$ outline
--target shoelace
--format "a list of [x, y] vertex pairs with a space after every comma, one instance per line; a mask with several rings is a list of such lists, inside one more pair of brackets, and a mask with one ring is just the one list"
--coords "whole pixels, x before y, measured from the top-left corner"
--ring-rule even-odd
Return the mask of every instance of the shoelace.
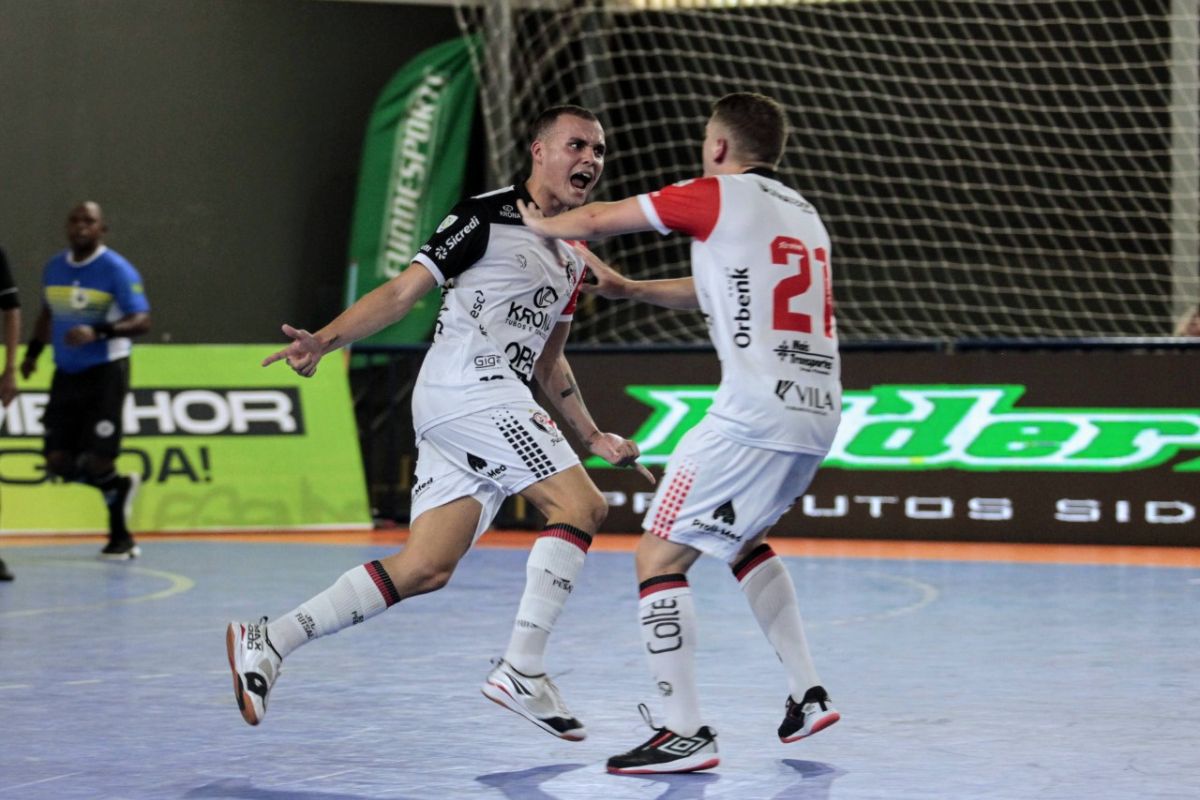
[[647, 705], [643, 703], [639, 703], [637, 707], [640, 714], [645, 722], [652, 730], [656, 731], [663, 730], [659, 726], [655, 726], [651, 713]]

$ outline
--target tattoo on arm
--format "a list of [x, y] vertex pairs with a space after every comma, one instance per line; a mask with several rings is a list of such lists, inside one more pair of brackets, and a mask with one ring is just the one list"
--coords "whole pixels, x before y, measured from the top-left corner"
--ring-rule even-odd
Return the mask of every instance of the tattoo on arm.
[[577, 389], [576, 384], [572, 383], [564, 390], [560, 393], [560, 397], [564, 399], [576, 393]]

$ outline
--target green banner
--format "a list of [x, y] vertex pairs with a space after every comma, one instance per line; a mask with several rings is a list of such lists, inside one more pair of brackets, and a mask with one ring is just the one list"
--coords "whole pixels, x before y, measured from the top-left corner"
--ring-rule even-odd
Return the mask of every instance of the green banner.
[[[1192, 407], [1164, 408], [1029, 407], [1019, 404], [1026, 387], [1018, 385], [880, 385], [866, 391], [845, 391], [843, 401], [843, 417], [824, 469], [921, 471], [949, 469], [985, 472], [1022, 471], [1092, 472], [1126, 472], [1153, 468], [1174, 461], [1173, 472], [1200, 472], [1200, 458], [1190, 458], [1200, 450], [1200, 409]], [[717, 387], [701, 385], [629, 385], [625, 391], [652, 410], [632, 437], [642, 450], [642, 463], [664, 465], [682, 436], [701, 420], [711, 405]], [[606, 469], [612, 466], [593, 455], [586, 463], [589, 468]]]
[[[346, 368], [341, 358], [326, 358], [314, 379], [301, 378], [285, 367], [261, 368], [260, 361], [275, 345], [136, 345], [131, 362], [132, 387], [123, 412], [124, 436], [117, 469], [141, 474], [144, 482], [133, 509], [132, 528], [136, 532], [250, 529], [367, 528], [371, 521]], [[19, 398], [0, 412], [0, 530], [6, 533], [36, 532], [104, 531], [107, 515], [99, 491], [89, 486], [50, 482], [42, 454], [42, 418], [53, 368], [44, 355], [41, 369], [21, 387]]]
[[[420, 247], [461, 196], [477, 89], [468, 49], [476, 45], [473, 39], [456, 39], [427, 50], [404, 66], [390, 81], [377, 100], [367, 130], [351, 235], [347, 305], [404, 271]], [[440, 307], [440, 291], [436, 290], [421, 299], [404, 319], [363, 342], [391, 344], [427, 341]]]

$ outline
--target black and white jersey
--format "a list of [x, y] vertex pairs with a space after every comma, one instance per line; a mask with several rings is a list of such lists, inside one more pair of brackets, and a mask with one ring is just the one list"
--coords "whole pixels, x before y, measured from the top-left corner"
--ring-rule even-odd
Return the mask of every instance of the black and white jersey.
[[532, 202], [524, 187], [518, 185], [468, 199], [455, 206], [412, 260], [425, 266], [445, 289], [432, 343], [419, 374], [413, 397], [414, 428], [419, 442], [424, 431], [436, 424], [486, 408], [533, 399], [528, 384], [532, 381], [534, 366], [555, 324], [571, 320], [585, 268], [583, 258], [569, 243], [541, 237], [525, 227], [516, 206], [517, 199]]

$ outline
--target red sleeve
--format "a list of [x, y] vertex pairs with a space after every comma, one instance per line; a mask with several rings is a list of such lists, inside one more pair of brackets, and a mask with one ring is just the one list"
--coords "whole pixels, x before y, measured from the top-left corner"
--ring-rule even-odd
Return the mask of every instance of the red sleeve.
[[648, 197], [664, 226], [668, 229], [686, 234], [702, 241], [706, 240], [717, 223], [720, 211], [720, 183], [715, 177], [706, 177], [673, 185], [652, 193]]

